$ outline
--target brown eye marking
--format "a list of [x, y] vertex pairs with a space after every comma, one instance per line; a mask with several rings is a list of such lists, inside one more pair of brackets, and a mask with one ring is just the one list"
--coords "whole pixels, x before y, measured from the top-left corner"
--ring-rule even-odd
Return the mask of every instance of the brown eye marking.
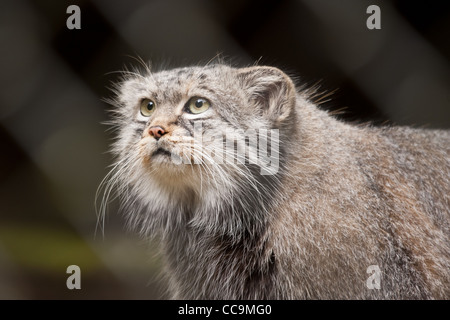
[[209, 109], [210, 105], [210, 103], [207, 99], [199, 97], [193, 97], [186, 103], [185, 107], [185, 111], [192, 114], [199, 114], [204, 112]]
[[150, 117], [153, 113], [154, 112], [156, 107], [154, 102], [152, 100], [148, 99], [143, 99], [140, 106], [140, 113], [145, 117]]

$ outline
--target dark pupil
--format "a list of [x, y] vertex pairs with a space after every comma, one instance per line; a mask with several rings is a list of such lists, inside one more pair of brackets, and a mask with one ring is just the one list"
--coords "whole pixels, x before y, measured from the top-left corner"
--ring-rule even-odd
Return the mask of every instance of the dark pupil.
[[196, 108], [201, 108], [203, 106], [204, 102], [202, 99], [197, 99], [199, 100], [196, 100], [195, 104]]
[[147, 108], [150, 112], [153, 108], [154, 106], [154, 104], [151, 100], [149, 103], [148, 101]]

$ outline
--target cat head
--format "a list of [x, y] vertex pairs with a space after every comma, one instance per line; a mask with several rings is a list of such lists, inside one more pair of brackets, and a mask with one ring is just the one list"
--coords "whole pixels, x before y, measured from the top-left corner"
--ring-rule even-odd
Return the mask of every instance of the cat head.
[[296, 93], [294, 84], [288, 76], [278, 69], [270, 67], [233, 68], [223, 65], [210, 65], [205, 67], [189, 67], [152, 73], [127, 75], [125, 80], [118, 85], [117, 96], [114, 105], [114, 124], [118, 133], [112, 150], [118, 159], [118, 180], [122, 184], [129, 185], [135, 194], [155, 206], [165, 206], [169, 203], [189, 202], [199, 200], [204, 205], [217, 203], [217, 192], [224, 197], [231, 197], [233, 193], [242, 192], [262, 194], [264, 175], [277, 175], [283, 155], [283, 140], [287, 139], [295, 128], [295, 115]]

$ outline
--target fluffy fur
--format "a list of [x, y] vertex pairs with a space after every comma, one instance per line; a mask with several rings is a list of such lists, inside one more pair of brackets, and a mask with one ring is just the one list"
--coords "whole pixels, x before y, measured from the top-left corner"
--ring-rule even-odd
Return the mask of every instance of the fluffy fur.
[[[158, 72], [131, 73], [117, 86], [113, 122], [117, 135], [112, 150], [118, 159], [106, 180], [105, 201], [114, 186], [122, 199], [131, 225], [147, 236], [159, 236], [174, 299], [442, 299], [450, 296], [450, 133], [446, 131], [388, 127], [355, 126], [340, 122], [314, 105], [305, 92], [297, 91], [291, 79], [278, 69], [269, 67], [234, 68], [218, 64], [202, 67], [191, 67]], [[279, 129], [280, 142], [277, 146], [281, 167], [275, 175], [261, 175], [258, 164], [218, 164], [204, 151], [217, 147], [216, 142], [198, 144], [192, 137], [195, 121], [203, 121], [203, 133], [222, 135], [228, 129]], [[199, 115], [187, 114], [182, 107], [192, 97], [204, 97], [212, 103], [210, 109]], [[201, 163], [175, 165], [164, 158], [151, 156], [159, 145], [184, 159], [197, 159]], [[382, 272], [380, 290], [368, 289], [366, 285], [369, 265], [378, 265]], [[149, 118], [143, 118], [138, 111], [141, 101], [146, 98], [155, 101], [157, 111]], [[148, 126], [161, 125], [168, 133], [158, 141], [148, 133]], [[245, 143], [237, 133], [237, 143]], [[257, 150], [251, 149], [249, 153], [255, 155]]]

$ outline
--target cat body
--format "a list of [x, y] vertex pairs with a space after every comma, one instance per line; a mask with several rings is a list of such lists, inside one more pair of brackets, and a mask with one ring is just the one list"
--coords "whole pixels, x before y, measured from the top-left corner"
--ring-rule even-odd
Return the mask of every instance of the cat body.
[[[447, 299], [450, 294], [450, 132], [396, 127], [355, 126], [337, 120], [313, 104], [306, 91], [297, 91], [291, 79], [279, 69], [268, 67], [230, 68], [224, 64], [128, 75], [118, 86], [114, 120], [118, 135], [112, 149], [118, 160], [111, 181], [122, 197], [130, 223], [145, 235], [159, 237], [172, 297], [178, 299]], [[262, 173], [263, 162], [239, 162], [218, 164], [210, 151], [225, 146], [222, 139], [207, 139], [200, 144], [194, 136], [197, 132], [209, 137], [230, 135], [236, 142], [233, 152], [247, 142], [247, 156], [258, 158], [260, 144], [249, 145], [245, 132], [265, 133], [272, 131], [278, 140], [268, 148], [278, 161], [274, 172]], [[378, 287], [370, 286], [371, 266], [378, 269]]]

